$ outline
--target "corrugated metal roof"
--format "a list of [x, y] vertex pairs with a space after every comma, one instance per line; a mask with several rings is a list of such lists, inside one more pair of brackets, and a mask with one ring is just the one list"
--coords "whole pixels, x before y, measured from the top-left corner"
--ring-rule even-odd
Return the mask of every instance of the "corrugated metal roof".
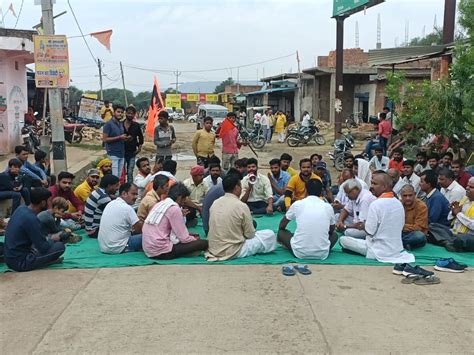
[[244, 94], [248, 96], [255, 95], [259, 95], [268, 93], [281, 92], [286, 92], [295, 91], [296, 89], [296, 87], [292, 87], [294, 88], [278, 88], [262, 90], [257, 91]]
[[436, 45], [432, 46], [416, 46], [392, 48], [369, 50], [368, 55], [368, 65], [374, 67], [388, 65], [395, 65], [436, 57], [445, 52], [446, 48], [452, 47], [452, 45]]
[[[371, 67], [349, 66], [345, 66], [343, 69], [343, 73], [347, 75], [370, 75], [377, 74], [377, 70]], [[312, 68], [304, 69], [302, 73], [310, 74], [314, 76], [328, 75], [334, 73], [335, 73], [335, 68], [323, 67], [316, 67]]]

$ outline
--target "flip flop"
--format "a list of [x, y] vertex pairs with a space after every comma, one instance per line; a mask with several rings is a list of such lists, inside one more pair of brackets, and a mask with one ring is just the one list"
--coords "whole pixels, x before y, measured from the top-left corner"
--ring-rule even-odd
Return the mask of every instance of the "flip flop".
[[285, 276], [295, 276], [296, 272], [295, 273], [295, 268], [293, 266], [289, 265], [290, 266], [283, 266], [282, 269], [282, 274]]
[[427, 277], [423, 277], [418, 279], [414, 281], [414, 284], [419, 285], [427, 285], [438, 284], [440, 283], [440, 279], [438, 277], [434, 276], [429, 276]]
[[298, 271], [300, 274], [304, 275], [308, 275], [312, 274], [311, 270], [309, 270], [307, 265], [297, 265], [293, 267], [295, 268], [294, 269]]
[[419, 275], [414, 275], [412, 274], [405, 277], [405, 278], [401, 280], [401, 283], [406, 284], [411, 284], [415, 282], [417, 280], [423, 277]]

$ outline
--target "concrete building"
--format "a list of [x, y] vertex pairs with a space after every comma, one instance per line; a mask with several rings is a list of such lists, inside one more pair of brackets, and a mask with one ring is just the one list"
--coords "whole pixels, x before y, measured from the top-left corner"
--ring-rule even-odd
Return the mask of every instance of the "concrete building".
[[24, 123], [24, 115], [27, 111], [27, 82], [26, 65], [34, 62], [34, 58], [33, 35], [36, 31], [19, 30], [0, 28], [0, 154], [7, 154], [13, 151], [15, 145], [18, 145], [21, 141], [21, 128]]

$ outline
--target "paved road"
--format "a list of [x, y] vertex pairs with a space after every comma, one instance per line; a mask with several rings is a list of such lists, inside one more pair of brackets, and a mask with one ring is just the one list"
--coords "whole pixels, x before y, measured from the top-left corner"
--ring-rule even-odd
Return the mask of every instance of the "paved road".
[[332, 353], [337, 354], [360, 353], [455, 353], [471, 354], [474, 341], [474, 273], [456, 274], [441, 274], [442, 284], [430, 286], [403, 285], [388, 267], [334, 266], [312, 266], [313, 275], [286, 278], [281, 275], [279, 266], [235, 266], [158, 266], [86, 270], [45, 270], [22, 274], [8, 273], [0, 276], [0, 328], [2, 354], [89, 353], [257, 353]]

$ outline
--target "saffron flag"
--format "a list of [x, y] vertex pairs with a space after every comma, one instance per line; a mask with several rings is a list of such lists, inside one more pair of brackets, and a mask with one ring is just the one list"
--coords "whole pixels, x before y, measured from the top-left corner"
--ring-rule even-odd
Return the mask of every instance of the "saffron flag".
[[146, 130], [146, 134], [153, 139], [154, 137], [154, 131], [157, 117], [160, 111], [164, 110], [163, 100], [161, 96], [158, 81], [156, 77], [154, 77], [154, 84], [152, 92], [151, 100], [149, 108], [148, 115]]
[[108, 30], [106, 31], [105, 31], [90, 33], [91, 36], [95, 38], [103, 45], [107, 48], [110, 53], [111, 49], [110, 44], [110, 39], [113, 32], [112, 30]]
[[17, 17], [16, 13], [13, 7], [13, 5], [11, 2], [10, 5], [8, 9], [10, 12], [11, 10], [11, 12], [16, 19]]

